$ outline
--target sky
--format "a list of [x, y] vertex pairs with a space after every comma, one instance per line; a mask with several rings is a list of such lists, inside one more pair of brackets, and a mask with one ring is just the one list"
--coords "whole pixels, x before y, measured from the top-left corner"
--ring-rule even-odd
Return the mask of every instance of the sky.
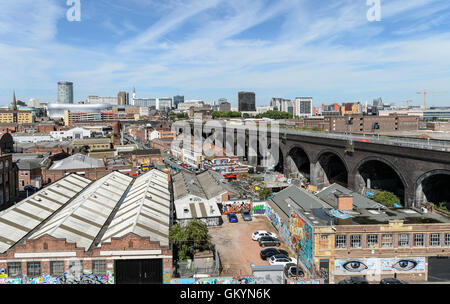
[[89, 95], [112, 96], [123, 90], [131, 92], [134, 86], [138, 97], [164, 97], [182, 94], [187, 99], [201, 99], [209, 102], [226, 97], [235, 107], [238, 91], [255, 91], [258, 106], [268, 105], [272, 97], [293, 98], [313, 95], [315, 105], [346, 102], [370, 102], [380, 96], [385, 103], [401, 104], [405, 100], [412, 100], [412, 105], [423, 105], [423, 96], [416, 93], [425, 90], [438, 93], [427, 96], [428, 105], [450, 106], [450, 0], [381, 0], [380, 21], [369, 21], [367, 14], [373, 5], [368, 5], [365, 0], [106, 0], [80, 0], [80, 21], [70, 21], [66, 14], [76, 0], [0, 0], [0, 104], [10, 104], [14, 89], [18, 99], [25, 101], [34, 97], [43, 102], [54, 102], [57, 97], [57, 81], [73, 81], [75, 102], [85, 100]]

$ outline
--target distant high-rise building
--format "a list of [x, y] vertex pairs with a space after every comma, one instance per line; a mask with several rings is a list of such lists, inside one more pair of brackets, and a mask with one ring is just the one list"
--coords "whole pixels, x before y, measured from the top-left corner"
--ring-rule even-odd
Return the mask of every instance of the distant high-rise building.
[[309, 117], [313, 116], [313, 98], [311, 97], [297, 97], [294, 101], [294, 116], [305, 117]]
[[239, 92], [238, 95], [238, 111], [241, 112], [247, 112], [256, 111], [256, 106], [255, 93], [253, 92]]
[[13, 97], [12, 106], [12, 110], [16, 111], [17, 109], [17, 102], [15, 94], [15, 92], [14, 90]]
[[172, 110], [172, 98], [157, 98], [156, 101], [156, 109], [160, 111], [163, 111], [168, 112], [171, 108]]
[[122, 91], [118, 93], [118, 105], [129, 105], [129, 93]]
[[73, 104], [74, 97], [73, 92], [73, 82], [62, 81], [58, 83], [58, 94], [57, 103], [60, 104]]
[[231, 111], [231, 105], [230, 103], [226, 101], [222, 101], [218, 106], [218, 110], [222, 112], [226, 112]]
[[178, 95], [177, 95], [173, 97], [173, 108], [177, 108], [179, 106], [177, 105], [184, 102], [184, 96]]

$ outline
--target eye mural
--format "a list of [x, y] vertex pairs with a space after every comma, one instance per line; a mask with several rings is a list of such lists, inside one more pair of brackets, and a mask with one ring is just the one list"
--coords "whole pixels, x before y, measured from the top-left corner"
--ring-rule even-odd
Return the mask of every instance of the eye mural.
[[411, 273], [418, 273], [425, 272], [425, 257], [407, 257], [403, 258], [365, 258], [343, 259], [335, 259], [335, 275], [348, 275], [357, 273], [358, 275], [375, 274]]
[[356, 260], [354, 261], [349, 261], [342, 265], [345, 270], [352, 272], [360, 272], [365, 270], [368, 269], [368, 266], [362, 262]]
[[404, 260], [400, 260], [396, 263], [393, 266], [394, 269], [400, 271], [409, 271], [413, 269], [417, 266], [418, 262], [414, 261], [416, 260], [402, 259]]

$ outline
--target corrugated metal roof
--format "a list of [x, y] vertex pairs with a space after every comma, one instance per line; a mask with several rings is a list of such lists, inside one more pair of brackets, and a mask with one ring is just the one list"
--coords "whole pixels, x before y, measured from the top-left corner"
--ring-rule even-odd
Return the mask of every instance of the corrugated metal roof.
[[124, 200], [112, 221], [102, 238], [102, 243], [106, 242], [110, 242], [112, 237], [120, 237], [128, 233], [132, 232], [142, 237], [150, 237], [151, 241], [159, 241], [162, 246], [167, 246], [169, 242], [170, 201], [168, 175], [158, 170], [152, 170], [137, 178]]
[[70, 200], [92, 182], [88, 179], [74, 174], [71, 174], [61, 179], [4, 211], [0, 213], [0, 252], [4, 252], [34, 229], [46, 219]]
[[86, 251], [90, 247], [113, 210], [124, 194], [133, 178], [117, 172], [113, 172], [91, 184], [83, 193], [72, 201], [41, 227], [31, 235], [30, 239], [36, 239], [45, 234], [58, 238], [66, 239], [67, 242], [74, 243], [79, 247], [85, 248]]

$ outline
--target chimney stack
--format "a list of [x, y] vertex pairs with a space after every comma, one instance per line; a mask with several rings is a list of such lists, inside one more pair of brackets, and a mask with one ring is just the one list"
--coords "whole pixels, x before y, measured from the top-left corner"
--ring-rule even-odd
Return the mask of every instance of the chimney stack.
[[353, 197], [351, 194], [339, 193], [335, 193], [336, 202], [336, 206], [338, 210], [346, 211], [350, 211], [353, 210]]

